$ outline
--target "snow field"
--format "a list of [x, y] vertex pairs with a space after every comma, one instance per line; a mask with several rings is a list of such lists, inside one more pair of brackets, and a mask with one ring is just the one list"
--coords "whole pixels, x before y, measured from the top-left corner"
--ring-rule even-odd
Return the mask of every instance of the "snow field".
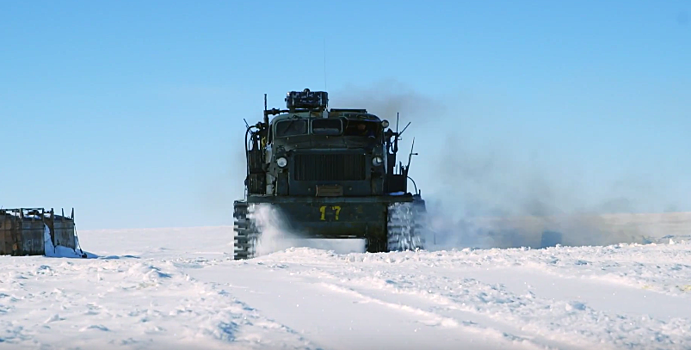
[[0, 273], [0, 349], [32, 348], [37, 349], [279, 349], [421, 349], [690, 349], [691, 343], [691, 242], [667, 241], [663, 244], [622, 244], [600, 247], [558, 247], [546, 249], [471, 249], [374, 254], [346, 253], [308, 247], [285, 248], [249, 261], [232, 261], [232, 227], [202, 227], [196, 228], [80, 231], [81, 247], [93, 254], [91, 259], [36, 257], [0, 257], [5, 268]]

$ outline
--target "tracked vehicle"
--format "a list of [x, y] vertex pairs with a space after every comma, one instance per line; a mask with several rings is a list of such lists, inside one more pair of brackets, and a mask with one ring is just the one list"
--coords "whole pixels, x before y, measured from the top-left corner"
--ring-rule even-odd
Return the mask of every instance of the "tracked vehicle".
[[[400, 137], [410, 124], [398, 132], [398, 114], [395, 131], [389, 128], [389, 122], [363, 109], [328, 109], [328, 92], [306, 90], [288, 92], [286, 99], [286, 109], [268, 109], [265, 94], [263, 120], [253, 125], [246, 124], [245, 145], [247, 170], [244, 199], [234, 201], [235, 259], [247, 259], [255, 256], [262, 229], [253, 213], [259, 205], [267, 205], [279, 212], [290, 232], [304, 238], [364, 238], [368, 253], [421, 249], [424, 243], [421, 233], [424, 227], [425, 203], [415, 183], [408, 175], [413, 151], [412, 147], [406, 164], [396, 162]], [[408, 189], [409, 180], [416, 189], [412, 194]]]

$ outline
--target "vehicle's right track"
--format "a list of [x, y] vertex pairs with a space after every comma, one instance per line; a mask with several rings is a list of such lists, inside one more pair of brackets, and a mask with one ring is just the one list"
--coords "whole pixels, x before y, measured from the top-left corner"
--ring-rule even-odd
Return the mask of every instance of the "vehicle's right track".
[[423, 205], [413, 202], [406, 202], [404, 203], [395, 203], [390, 205], [388, 209], [387, 228], [387, 243], [388, 251], [395, 251], [416, 250], [424, 248], [424, 241], [422, 235], [422, 231], [424, 227], [425, 209]]

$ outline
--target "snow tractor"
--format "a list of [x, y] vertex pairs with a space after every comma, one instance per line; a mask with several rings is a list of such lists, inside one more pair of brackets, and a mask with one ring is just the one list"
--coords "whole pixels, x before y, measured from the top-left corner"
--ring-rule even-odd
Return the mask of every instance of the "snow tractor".
[[[389, 129], [389, 122], [363, 109], [328, 109], [328, 92], [304, 90], [287, 92], [286, 109], [268, 108], [265, 94], [263, 120], [253, 125], [246, 124], [245, 141], [246, 165], [245, 194], [243, 199], [234, 201], [234, 256], [236, 260], [253, 258], [262, 235], [261, 228], [254, 213], [261, 204], [279, 212], [290, 233], [300, 238], [337, 239], [351, 238], [364, 239], [366, 251], [371, 253], [422, 249], [424, 244], [422, 234], [426, 212], [425, 203], [413, 179], [408, 176], [413, 152], [414, 138], [406, 164], [396, 164], [400, 137], [410, 124], [399, 132], [397, 113], [396, 130]], [[414, 194], [408, 190], [409, 180], [415, 186]]]

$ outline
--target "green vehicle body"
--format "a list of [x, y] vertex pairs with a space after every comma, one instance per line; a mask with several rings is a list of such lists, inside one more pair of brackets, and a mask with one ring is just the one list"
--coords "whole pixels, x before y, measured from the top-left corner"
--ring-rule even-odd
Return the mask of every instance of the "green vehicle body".
[[[419, 238], [420, 224], [416, 220], [425, 212], [425, 204], [418, 190], [412, 193], [408, 190], [410, 161], [413, 153], [411, 149], [407, 165], [397, 164], [398, 141], [402, 132], [388, 128], [389, 122], [363, 109], [327, 109], [328, 96], [326, 92], [299, 91], [291, 91], [286, 98], [287, 109], [264, 109], [264, 121], [248, 127], [244, 137], [247, 162], [247, 175], [245, 181], [245, 198], [235, 201], [236, 259], [252, 258], [252, 247], [261, 236], [250, 214], [250, 208], [267, 204], [279, 212], [290, 232], [306, 238], [365, 238], [368, 252], [383, 252], [394, 250], [423, 248]], [[396, 220], [393, 211], [402, 205], [412, 220]], [[405, 231], [408, 242], [398, 243], [401, 230]]]

